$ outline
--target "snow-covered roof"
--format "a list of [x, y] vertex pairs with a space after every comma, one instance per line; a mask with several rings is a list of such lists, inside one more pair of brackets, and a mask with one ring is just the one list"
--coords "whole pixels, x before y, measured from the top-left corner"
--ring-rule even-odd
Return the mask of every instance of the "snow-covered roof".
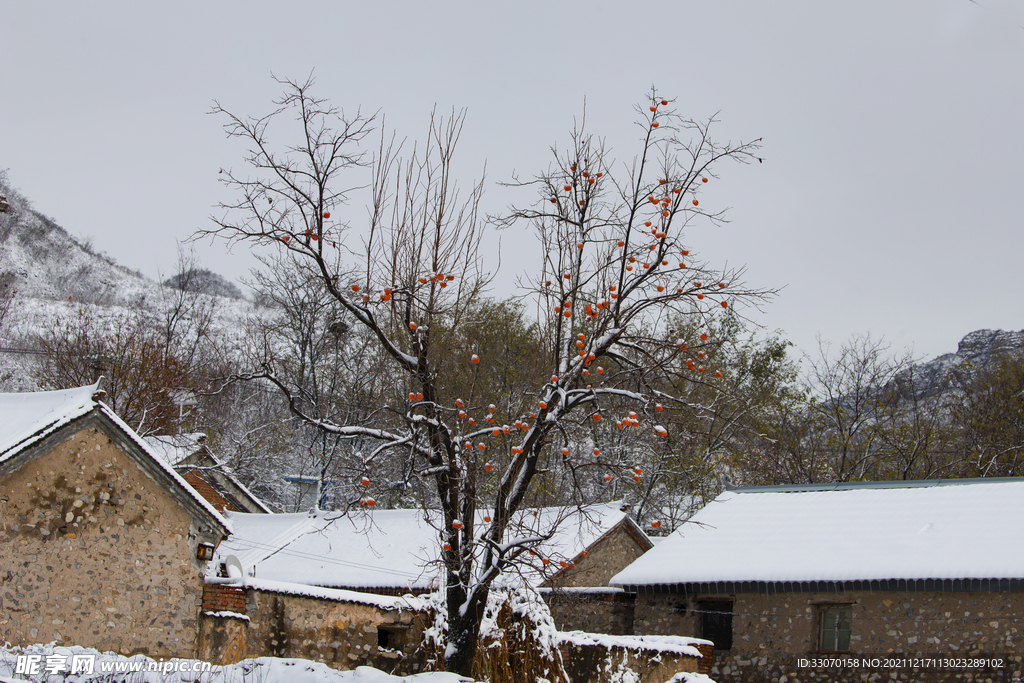
[[72, 420], [82, 416], [94, 409], [97, 404], [93, 399], [99, 385], [92, 385], [71, 389], [54, 391], [0, 394], [0, 462], [6, 460], [47, 436]]
[[[202, 449], [207, 438], [206, 433], [198, 432], [189, 434], [147, 436], [143, 438], [152, 451], [163, 461], [173, 467], [180, 467], [193, 455]], [[210, 463], [214, 465], [219, 475], [226, 479], [238, 491], [218, 491], [222, 495], [237, 497], [240, 494], [248, 499], [248, 503], [260, 509], [264, 513], [270, 514], [274, 512], [248, 489], [235, 475], [231, 469], [219, 461], [217, 457], [207, 449], [204, 453], [208, 460], [200, 464], [206, 466]]]
[[1024, 577], [1024, 546], [1012, 540], [1024, 526], [1024, 479], [985, 479], [749, 488], [726, 491], [692, 517], [690, 521], [610, 580], [612, 585], [640, 586], [724, 582], [825, 582], [905, 580], [1011, 579]]
[[380, 595], [341, 589], [327, 588], [296, 583], [253, 578], [245, 578], [231, 583], [238, 585], [268, 592], [302, 596], [327, 600], [366, 604], [389, 610], [407, 610], [420, 611], [425, 609], [425, 601], [411, 595], [399, 596]]
[[152, 449], [136, 432], [119, 418], [110, 408], [94, 399], [99, 383], [93, 385], [64, 390], [42, 392], [8, 393], [0, 394], [0, 463], [7, 461], [74, 420], [96, 410], [116, 425], [158, 467], [174, 480], [227, 531], [231, 531], [231, 523], [197, 492], [160, 457]]
[[[314, 586], [377, 589], [431, 590], [437, 587], [440, 534], [422, 510], [375, 510], [347, 515], [339, 513], [313, 510], [308, 513], [266, 515], [228, 512], [235, 533], [220, 545], [209, 571], [213, 574], [216, 566], [232, 555], [238, 558], [245, 576]], [[616, 502], [582, 509], [546, 508], [522, 512], [509, 530], [509, 538], [530, 538], [552, 528], [557, 529], [550, 539], [539, 546], [539, 556], [554, 560], [549, 568], [558, 567], [558, 560], [574, 558], [620, 523], [627, 516]], [[538, 572], [528, 579], [538, 585], [546, 578]], [[482, 531], [486, 526], [482, 519], [486, 513], [482, 512], [476, 527]], [[430, 518], [435, 521], [439, 516], [431, 513]]]
[[206, 438], [206, 434], [202, 433], [150, 436], [143, 437], [151, 449], [155, 453], [165, 462], [172, 466], [176, 466], [199, 450]]
[[636, 636], [611, 635], [590, 633], [578, 631], [559, 632], [560, 642], [578, 645], [599, 645], [609, 649], [616, 647], [634, 650], [650, 650], [667, 653], [680, 654], [699, 658], [703, 656], [696, 647], [700, 645], [713, 645], [712, 641], [703, 639], [680, 636], [660, 636], [656, 635]]

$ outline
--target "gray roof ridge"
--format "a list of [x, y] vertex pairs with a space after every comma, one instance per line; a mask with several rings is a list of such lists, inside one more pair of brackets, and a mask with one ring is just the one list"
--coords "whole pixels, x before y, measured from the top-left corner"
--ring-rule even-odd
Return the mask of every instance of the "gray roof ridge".
[[994, 477], [990, 478], [972, 478], [917, 480], [902, 480], [841, 482], [814, 484], [747, 486], [730, 489], [730, 493], [790, 493], [885, 489], [924, 488], [943, 486], [951, 486], [987, 484], [1024, 483], [1024, 477]]

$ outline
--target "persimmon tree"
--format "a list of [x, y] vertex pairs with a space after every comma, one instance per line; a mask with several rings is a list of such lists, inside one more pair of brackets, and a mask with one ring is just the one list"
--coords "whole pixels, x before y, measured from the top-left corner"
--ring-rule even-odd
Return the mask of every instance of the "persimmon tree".
[[693, 361], [713, 364], [714, 381], [692, 382], [693, 371], [664, 372], [662, 391], [676, 400], [663, 402], [660, 420], [670, 434], [665, 438], [646, 438], [624, 449], [644, 471], [640, 482], [613, 481], [612, 488], [620, 488], [633, 505], [630, 512], [653, 534], [669, 534], [686, 521], [694, 512], [719, 494], [729, 475], [734, 481], [746, 483], [752, 457], [771, 445], [766, 436], [777, 413], [798, 401], [796, 364], [786, 356], [790, 343], [778, 337], [751, 333], [732, 309], [715, 320], [676, 318], [667, 325], [675, 338], [701, 340], [701, 335], [707, 336]]
[[[308, 404], [280, 375], [272, 358], [238, 377], [272, 383], [287, 397], [292, 414], [328, 434], [378, 443], [363, 456], [368, 505], [379, 461], [402, 459], [416, 478], [431, 485], [426, 505], [439, 507], [435, 519], [445, 588], [447, 627], [446, 669], [468, 675], [489, 591], [502, 573], [534, 564], [538, 572], [566, 561], [534, 552], [552, 531], [525, 524], [521, 513], [541, 489], [560, 490], [564, 506], [582, 505], [600, 496], [606, 480], [640, 477], [625, 458], [603, 456], [602, 443], [629, 432], [663, 440], [669, 433], [657, 420], [660, 411], [695, 408], [687, 397], [666, 392], [667, 378], [712, 386], [723, 375], [712, 354], [714, 339], [676, 337], [666, 328], [669, 317], [683, 316], [698, 328], [738, 302], [759, 300], [769, 293], [743, 286], [740, 270], [716, 270], [699, 261], [686, 233], [689, 225], [723, 222], [722, 210], [700, 205], [704, 185], [717, 179], [720, 162], [753, 160], [757, 142], [718, 144], [710, 135], [712, 123], [685, 119], [654, 92], [641, 110], [639, 156], [617, 167], [596, 139], [579, 129], [548, 171], [514, 185], [538, 191], [536, 201], [497, 220], [501, 226], [525, 223], [535, 229], [543, 257], [520, 279], [525, 296], [535, 299], [540, 313], [529, 368], [509, 375], [502, 349], [485, 343], [503, 335], [466, 333], [478, 326], [481, 300], [492, 277], [483, 249], [482, 180], [462, 189], [453, 178], [453, 159], [465, 115], [432, 116], [424, 143], [409, 147], [383, 131], [371, 146], [374, 116], [348, 115], [312, 94], [313, 82], [281, 81], [285, 93], [268, 116], [246, 119], [215, 105], [229, 135], [247, 146], [245, 171], [223, 170], [222, 180], [234, 197], [201, 235], [276, 248], [303, 265], [348, 317], [374, 340], [396, 377], [393, 393], [357, 424]], [[293, 115], [295, 146], [281, 147], [272, 139]], [[351, 212], [349, 202], [366, 208]]]

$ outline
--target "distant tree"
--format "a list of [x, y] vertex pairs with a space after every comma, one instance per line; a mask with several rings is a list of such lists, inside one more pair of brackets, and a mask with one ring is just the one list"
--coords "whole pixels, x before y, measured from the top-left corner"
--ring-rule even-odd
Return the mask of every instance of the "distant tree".
[[174, 284], [161, 287], [160, 316], [160, 326], [165, 352], [177, 357], [191, 367], [200, 363], [204, 351], [210, 351], [209, 340], [217, 307], [216, 300], [206, 290], [201, 273], [206, 272], [197, 268], [197, 260], [194, 253], [178, 247], [178, 275], [167, 281]]
[[[249, 284], [262, 311], [250, 319], [247, 344], [243, 354], [245, 367], [260, 368], [273, 375], [277, 385], [261, 382], [276, 392], [281, 386], [285, 416], [291, 416], [287, 402], [292, 402], [301, 412], [335, 424], [361, 424], [373, 421], [377, 407], [393, 394], [394, 382], [401, 380], [381, 357], [374, 339], [353, 321], [347, 311], [327, 294], [320, 279], [308, 272], [305, 264], [286, 253], [272, 258], [259, 257], [264, 266], [254, 270]], [[292, 457], [282, 453], [276, 470], [279, 475], [289, 474], [317, 483], [316, 500], [330, 500], [330, 507], [338, 510], [357, 505], [367, 488], [359, 483], [366, 470], [362, 457], [376, 446], [372, 439], [334, 434], [293, 418], [288, 428], [288, 442]], [[389, 481], [389, 485], [377, 489], [381, 504], [408, 507], [412, 502], [409, 483], [410, 473], [385, 461], [374, 470], [377, 482]], [[294, 490], [274, 497], [287, 509], [294, 509], [301, 503]], [[262, 414], [268, 421], [279, 421], [281, 416], [271, 412]]]
[[4, 331], [4, 322], [8, 314], [17, 293], [17, 279], [16, 274], [10, 271], [0, 272], [0, 331]]
[[840, 481], [912, 479], [958, 476], [964, 460], [958, 453], [950, 417], [961, 397], [948, 382], [921, 379], [909, 355], [891, 357], [887, 343], [857, 334], [835, 352], [829, 343], [819, 340], [819, 355], [815, 358], [806, 357], [807, 371], [801, 390], [784, 403], [764, 423], [763, 444], [740, 462], [745, 481], [764, 484], [821, 483]]
[[181, 270], [175, 275], [164, 280], [163, 284], [168, 287], [182, 291], [199, 293], [235, 299], [242, 299], [243, 295], [240, 289], [233, 283], [225, 279], [218, 274], [207, 269], [194, 267], [185, 270]]
[[[55, 389], [90, 384], [102, 376], [107, 404], [139, 433], [170, 433], [198, 426], [196, 411], [204, 401], [203, 394], [209, 390], [208, 377], [222, 372], [221, 344], [212, 338], [216, 303], [212, 297], [186, 287], [179, 289], [163, 287], [158, 305], [151, 309], [141, 302], [130, 308], [81, 305], [72, 315], [53, 318], [29, 341], [43, 352], [42, 360], [30, 370], [40, 386]], [[179, 255], [180, 273], [193, 271], [194, 256], [182, 251]]]
[[205, 387], [202, 375], [170, 351], [154, 324], [139, 313], [125, 315], [102, 323], [89, 316], [80, 308], [75, 316], [65, 319], [57, 318], [35, 338], [36, 344], [45, 354], [31, 372], [44, 389], [59, 389], [90, 384], [103, 376], [102, 388], [106, 393], [105, 402], [139, 434], [174, 433], [184, 426], [194, 403], [194, 395]]
[[[745, 321], [731, 311], [705, 323], [698, 317], [677, 316], [668, 320], [666, 335], [694, 365], [684, 362], [658, 376], [652, 373], [645, 379], [656, 402], [649, 412], [669, 431], [666, 438], [644, 430], [615, 429], [600, 438], [606, 471], [613, 476], [608, 483], [612, 498], [624, 498], [639, 521], [643, 522], [651, 534], [667, 534], [680, 526], [698, 509], [719, 494], [728, 478], [737, 483], [762, 483], [762, 454], [770, 444], [766, 435], [772, 427], [777, 413], [799, 401], [796, 364], [786, 355], [790, 344], [779, 337], [750, 334]], [[606, 385], [629, 373], [610, 358], [603, 375]], [[629, 412], [627, 400], [619, 409]]]
[[949, 385], [936, 388], [927, 386], [914, 365], [908, 363], [885, 386], [877, 388], [880, 398], [875, 430], [879, 457], [872, 473], [873, 478], [882, 480], [897, 479], [902, 480], [956, 477], [962, 460], [951, 448], [949, 402], [954, 396]]
[[949, 468], [959, 476], [974, 477], [1021, 476], [1024, 472], [1024, 361], [1024, 353], [1004, 353], [986, 368], [977, 370], [969, 376], [958, 391], [949, 396], [950, 449], [960, 456], [957, 461], [951, 462]]
[[[482, 248], [481, 183], [461, 193], [453, 177], [453, 157], [462, 128], [463, 115], [432, 118], [426, 143], [401, 157], [402, 146], [383, 136], [371, 155], [361, 149], [375, 122], [358, 114], [349, 117], [312, 94], [312, 82], [282, 82], [286, 92], [270, 115], [253, 119], [236, 116], [217, 105], [229, 136], [246, 142], [246, 171], [226, 171], [222, 180], [235, 195], [204, 235], [273, 246], [302, 261], [330, 298], [373, 340], [398, 380], [365, 423], [344, 423], [305, 402], [270, 363], [241, 376], [275, 384], [287, 398], [294, 415], [330, 435], [375, 440], [378, 446], [362, 458], [369, 475], [385, 455], [405, 459], [414, 477], [431, 484], [441, 513], [437, 530], [444, 572], [448, 633], [445, 668], [468, 676], [490, 587], [504, 569], [537, 560], [527, 553], [552, 530], [519, 527], [517, 513], [543, 488], [554, 463], [561, 464], [557, 475], [577, 484], [559, 487], [564, 505], [586, 504], [605, 477], [624, 475], [601, 457], [603, 441], [641, 426], [663, 439], [669, 431], [657, 423], [656, 403], [685, 406], [690, 399], [662, 392], [667, 378], [686, 375], [696, 382], [716, 382], [719, 366], [689, 362], [702, 347], [698, 340], [686, 351], [666, 336], [665, 321], [673, 315], [710, 322], [735, 303], [767, 295], [742, 285], [740, 271], [716, 271], [697, 261], [685, 240], [685, 228], [699, 220], [721, 222], [722, 212], [700, 206], [701, 191], [723, 160], [751, 160], [757, 143], [716, 144], [710, 136], [711, 123], [683, 119], [655, 92], [640, 112], [641, 144], [636, 160], [620, 168], [607, 158], [601, 145], [582, 129], [574, 132], [569, 150], [556, 154], [552, 169], [518, 185], [533, 187], [540, 195], [533, 206], [512, 210], [502, 225], [526, 222], [536, 230], [543, 256], [524, 282], [525, 295], [538, 304], [538, 345], [526, 350], [533, 362], [501, 393], [504, 354], [521, 346], [491, 329], [504, 313], [495, 309], [481, 316], [484, 289], [491, 278]], [[357, 231], [338, 215], [361, 182], [344, 176], [365, 166], [370, 170], [365, 228]], [[299, 127], [294, 147], [277, 147], [270, 138], [277, 125], [293, 115]], [[475, 321], [488, 321], [483, 339], [469, 332]], [[608, 382], [601, 365], [614, 362], [621, 370]], [[359, 267], [352, 273], [345, 250]]]
[[805, 455], [801, 464], [802, 474], [810, 481], [853, 481], [874, 478], [876, 467], [884, 454], [879, 431], [895, 414], [885, 409], [886, 400], [896, 398], [885, 390], [910, 363], [909, 357], [891, 358], [888, 353], [889, 347], [885, 342], [866, 335], [854, 337], [833, 354], [829, 343], [819, 339], [819, 356], [810, 360], [806, 390], [809, 399], [806, 407], [809, 423], [802, 444]]

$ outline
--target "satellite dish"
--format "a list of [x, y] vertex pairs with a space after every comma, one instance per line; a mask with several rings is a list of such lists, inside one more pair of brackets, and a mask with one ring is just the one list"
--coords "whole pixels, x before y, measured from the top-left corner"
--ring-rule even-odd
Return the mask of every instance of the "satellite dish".
[[230, 555], [225, 558], [223, 563], [225, 567], [227, 576], [229, 578], [241, 578], [244, 576], [240, 560], [234, 555]]

